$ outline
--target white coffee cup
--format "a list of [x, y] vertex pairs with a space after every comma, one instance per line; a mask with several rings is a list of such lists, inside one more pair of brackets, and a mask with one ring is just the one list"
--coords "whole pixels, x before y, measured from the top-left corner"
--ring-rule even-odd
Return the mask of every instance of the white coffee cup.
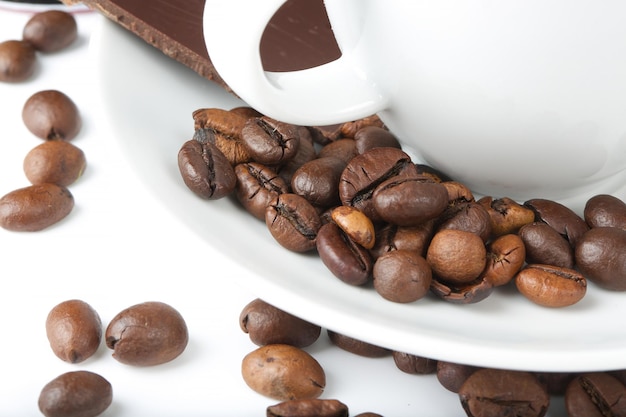
[[626, 199], [626, 2], [619, 0], [330, 0], [324, 1], [342, 56], [336, 61], [311, 69], [282, 73], [264, 72], [259, 52], [260, 39], [268, 21], [284, 0], [206, 0], [204, 16], [204, 35], [211, 62], [226, 82], [246, 103], [272, 118], [303, 125], [326, 125], [355, 119], [377, 113], [417, 160], [433, 166], [467, 185], [479, 195], [506, 196], [522, 201], [532, 198], [552, 198], [580, 211], [588, 197], [603, 192]]

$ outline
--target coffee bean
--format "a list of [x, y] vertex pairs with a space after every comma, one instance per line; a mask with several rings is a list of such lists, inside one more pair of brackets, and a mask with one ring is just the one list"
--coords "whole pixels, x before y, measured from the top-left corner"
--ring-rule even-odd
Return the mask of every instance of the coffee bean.
[[438, 230], [444, 230], [448, 229], [468, 231], [477, 235], [486, 243], [491, 237], [491, 219], [489, 214], [484, 207], [476, 202], [471, 201], [467, 202], [462, 198], [445, 209], [441, 216], [437, 219], [439, 223]]
[[354, 140], [356, 145], [356, 150], [360, 155], [370, 149], [377, 147], [391, 147], [401, 149], [400, 143], [394, 134], [388, 130], [379, 126], [366, 126], [357, 131], [354, 136]]
[[387, 253], [381, 256], [375, 261], [373, 269], [373, 282], [375, 290], [384, 298], [391, 301], [399, 303], [408, 303], [416, 301], [424, 297], [429, 291], [432, 279], [432, 273], [431, 268], [426, 259], [421, 256], [416, 252], [404, 250], [395, 250]]
[[209, 140], [203, 142], [193, 139], [184, 143], [179, 151], [177, 160], [180, 173], [186, 186], [198, 196], [204, 199], [219, 199], [229, 195], [234, 191], [237, 180], [234, 169], [221, 151]]
[[477, 200], [479, 204], [483, 205], [489, 214], [491, 219], [492, 228], [492, 234], [495, 236], [517, 232], [523, 225], [535, 221], [535, 213], [531, 208], [523, 206], [512, 199], [507, 197], [497, 199], [487, 196]]
[[369, 126], [374, 126], [384, 128], [384, 123], [376, 114], [368, 116], [352, 121], [346, 122], [340, 125], [339, 129], [342, 137], [355, 138], [357, 132], [362, 129]]
[[252, 118], [247, 120], [242, 130], [241, 136], [242, 142], [253, 160], [259, 163], [270, 165], [285, 163], [293, 158], [296, 154], [300, 144], [299, 129], [294, 125], [277, 121], [268, 117], [263, 116], [258, 118]]
[[391, 354], [391, 350], [358, 339], [327, 329], [327, 333], [330, 340], [334, 345], [344, 350], [353, 354], [365, 357], [373, 358], [389, 356]]
[[426, 258], [434, 273], [441, 279], [450, 283], [457, 284], [461, 284], [468, 283], [476, 279], [482, 272], [486, 264], [486, 248], [484, 243], [480, 237], [473, 233], [459, 230], [441, 230], [435, 234], [427, 250], [427, 254]]
[[98, 374], [83, 370], [63, 373], [45, 385], [39, 395], [38, 406], [42, 414], [47, 417], [94, 417], [100, 415], [111, 405], [113, 397], [111, 383]]
[[604, 195], [597, 195], [589, 199], [586, 204], [584, 210], [584, 218], [587, 224], [591, 227], [616, 227], [626, 230], [626, 203], [615, 196], [603, 194]]
[[626, 386], [609, 374], [604, 372], [594, 372], [592, 373], [584, 373], [575, 378], [568, 386], [565, 393], [565, 405], [569, 417], [585, 417], [626, 416]]
[[589, 228], [585, 221], [572, 210], [562, 204], [552, 200], [544, 199], [532, 199], [524, 202], [524, 206], [531, 208], [535, 213], [536, 220], [546, 223], [566, 238], [573, 247], [575, 246], [577, 241]]
[[127, 308], [117, 314], [110, 322], [105, 331], [105, 339], [107, 347], [113, 350], [113, 357], [121, 363], [138, 366], [149, 366], [162, 364], [171, 361], [180, 355], [186, 347], [188, 342], [188, 332], [186, 324], [179, 312], [167, 304], [160, 302], [145, 302]]
[[274, 170], [264, 165], [253, 162], [242, 163], [235, 166], [235, 174], [237, 178], [235, 190], [235, 194], [238, 200], [247, 211], [258, 219], [265, 221], [265, 217], [266, 209], [272, 201], [276, 200], [279, 195], [288, 192], [289, 188], [287, 184]]
[[340, 139], [323, 146], [320, 150], [318, 156], [320, 158], [329, 157], [333, 157], [341, 159], [346, 164], [353, 158], [359, 154], [356, 148], [356, 142], [352, 139]]
[[214, 139], [214, 142], [217, 147], [226, 157], [233, 167], [240, 163], [248, 162], [252, 159], [242, 141], [242, 130], [248, 118], [236, 112], [215, 108], [204, 108], [193, 111], [194, 128], [198, 135], [208, 135], [202, 131], [210, 131]]
[[564, 307], [572, 305], [580, 301], [586, 293], [587, 285], [585, 277], [576, 270], [548, 265], [534, 264], [529, 264], [518, 273], [515, 278], [515, 283], [519, 291], [526, 297], [533, 302], [540, 305], [548, 307]]
[[76, 104], [65, 94], [56, 90], [42, 90], [30, 96], [25, 103], [22, 110], [22, 119], [29, 131], [39, 138], [47, 140], [59, 139], [60, 140], [71, 140], [77, 136], [81, 127], [81, 118]]
[[332, 220], [351, 240], [367, 249], [371, 249], [375, 243], [375, 230], [371, 220], [356, 208], [348, 206], [339, 206], [331, 210], [331, 218]]
[[59, 10], [50, 10], [42, 12], [36, 13], [28, 20], [23, 29], [23, 39], [31, 44], [39, 51], [48, 53], [58, 51], [72, 44], [77, 39], [77, 24], [72, 14]]
[[550, 398], [545, 389], [533, 374], [527, 372], [492, 369], [480, 369], [470, 375], [459, 390], [459, 397], [463, 408], [468, 416], [476, 417], [499, 416], [540, 417], [545, 416], [550, 402]]
[[15, 83], [25, 81], [33, 75], [36, 67], [36, 52], [33, 46], [28, 42], [21, 40], [7, 40], [0, 43], [0, 81]]
[[505, 234], [496, 238], [487, 245], [487, 265], [482, 275], [495, 286], [500, 286], [505, 285], [510, 282], [523, 266], [526, 258], [526, 249], [523, 241], [517, 234]]
[[312, 205], [304, 198], [296, 194], [288, 193], [284, 193], [277, 196], [266, 208], [265, 219], [266, 224], [271, 234], [277, 242], [287, 249], [296, 252], [305, 252], [315, 249], [317, 233], [321, 226], [320, 216]]
[[534, 374], [540, 382], [541, 384], [545, 386], [547, 391], [549, 395], [557, 395], [561, 396], [565, 394], [568, 384], [579, 374], [570, 372], [534, 372]]
[[412, 250], [422, 256], [426, 256], [426, 250], [434, 232], [435, 221], [427, 221], [417, 226], [411, 227], [403, 227], [391, 224], [387, 224], [379, 228], [376, 233], [375, 244], [370, 252], [375, 259], [392, 250]]
[[348, 406], [338, 400], [330, 399], [303, 399], [299, 400], [289, 400], [267, 407], [266, 412], [266, 417], [348, 417], [349, 413]]
[[[465, 185], [459, 182], [455, 181], [442, 181], [440, 178], [439, 180], [446, 189], [448, 193], [448, 199], [451, 205], [459, 205], [459, 204], [475, 202], [474, 196], [471, 190]], [[436, 175], [431, 175], [431, 178], [436, 178], [433, 180], [437, 180], [438, 176]]]
[[435, 360], [412, 354], [396, 351], [392, 351], [392, 357], [397, 368], [406, 373], [422, 375], [435, 373], [437, 370], [437, 360]]
[[326, 384], [326, 378], [324, 370], [316, 359], [304, 350], [290, 345], [282, 344], [272, 344], [260, 347], [246, 355], [243, 360], [241, 369], [243, 378], [246, 384], [257, 393], [281, 401], [318, 398], [322, 394]]
[[316, 206], [325, 208], [334, 206], [340, 204], [339, 193], [339, 180], [346, 165], [341, 159], [333, 157], [323, 157], [314, 159], [302, 165], [299, 169], [295, 171], [291, 181], [291, 188], [293, 192], [305, 198], [312, 204]]
[[477, 278], [469, 282], [463, 283], [451, 283], [434, 276], [431, 285], [431, 292], [438, 297], [445, 301], [455, 304], [469, 304], [476, 303], [483, 300], [489, 296], [493, 292], [494, 284], [483, 276]]
[[613, 227], [596, 227], [591, 229], [587, 232], [579, 239], [575, 249], [575, 259], [577, 268], [590, 280], [604, 289], [616, 291], [626, 291], [626, 230]]
[[74, 206], [74, 198], [67, 188], [52, 183], [43, 183], [22, 188], [9, 192], [0, 199], [0, 226], [8, 230], [17, 231], [40, 231], [60, 221], [70, 213]]
[[74, 183], [77, 179], [81, 177], [86, 167], [86, 160], [84, 152], [79, 148], [69, 142], [61, 140], [50, 140], [42, 143], [29, 151], [24, 159], [23, 166], [25, 174], [28, 179], [32, 184], [53, 183], [62, 186], [68, 186]]
[[321, 331], [321, 327], [291, 314], [271, 305], [260, 299], [255, 299], [243, 308], [239, 318], [240, 328], [249, 335], [251, 341], [257, 345], [261, 346], [271, 344], [286, 344], [301, 348], [306, 347], [314, 343], [320, 335]]
[[[274, 166], [274, 168], [280, 177], [284, 180], [286, 184], [291, 184], [293, 176], [298, 169], [308, 162], [312, 161], [317, 158], [317, 152], [312, 141], [304, 138], [302, 132], [300, 135], [300, 143], [296, 155], [291, 159], [281, 165]], [[338, 188], [336, 184], [334, 188]]]
[[449, 391], [456, 393], [458, 393], [463, 384], [469, 376], [481, 368], [474, 366], [439, 360], [437, 363], [437, 369], [436, 374], [438, 382]]
[[55, 355], [65, 362], [78, 363], [90, 358], [98, 349], [102, 338], [102, 324], [98, 313], [88, 304], [81, 300], [69, 300], [61, 303], [52, 308], [47, 317], [45, 325], [47, 338]]
[[553, 228], [545, 223], [541, 222], [535, 222], [524, 225], [517, 233], [524, 243], [526, 250], [527, 263], [534, 263], [552, 265], [572, 269], [574, 266], [574, 252], [569, 242]]

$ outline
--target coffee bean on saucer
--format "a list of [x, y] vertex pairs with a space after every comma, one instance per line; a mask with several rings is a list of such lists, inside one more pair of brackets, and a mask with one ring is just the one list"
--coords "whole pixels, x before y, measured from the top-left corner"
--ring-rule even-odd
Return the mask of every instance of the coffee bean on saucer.
[[536, 304], [548, 307], [564, 307], [572, 305], [580, 301], [586, 293], [587, 289], [587, 281], [583, 275], [576, 270], [549, 265], [535, 264], [528, 264], [515, 276], [515, 284], [519, 291], [527, 298]]
[[184, 143], [179, 151], [177, 160], [180, 173], [185, 185], [198, 196], [204, 199], [209, 199], [213, 200], [222, 198], [229, 195], [234, 191], [236, 184], [236, 177], [235, 172], [232, 166], [221, 151], [209, 140], [203, 142], [193, 139]]
[[601, 195], [597, 195], [589, 199], [586, 204], [584, 210], [584, 218], [587, 224], [591, 227], [616, 227], [626, 230], [626, 203], [615, 196], [605, 194]]
[[0, 81], [5, 82], [15, 83], [24, 81], [30, 77], [34, 72], [36, 65], [36, 50], [30, 43], [22, 40], [7, 40], [0, 43]]
[[626, 230], [615, 227], [596, 227], [591, 229], [580, 237], [575, 249], [575, 259], [577, 268], [592, 282], [605, 289], [616, 291], [626, 291]]

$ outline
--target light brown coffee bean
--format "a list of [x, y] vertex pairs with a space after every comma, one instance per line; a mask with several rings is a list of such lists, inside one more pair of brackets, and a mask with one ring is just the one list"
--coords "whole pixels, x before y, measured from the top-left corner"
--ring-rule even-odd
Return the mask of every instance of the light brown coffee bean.
[[14, 83], [25, 81], [32, 76], [35, 70], [37, 61], [35, 48], [28, 42], [21, 40], [7, 40], [0, 43], [0, 81]]
[[21, 188], [8, 193], [0, 199], [0, 226], [10, 231], [40, 231], [60, 221], [70, 213], [74, 206], [74, 198], [67, 188], [55, 184], [45, 183]]
[[55, 355], [64, 361], [72, 363], [79, 363], [89, 358], [96, 352], [100, 345], [103, 330], [101, 320], [97, 312], [86, 302], [74, 299], [65, 301], [52, 308], [47, 317], [45, 325], [47, 337], [51, 348]]
[[204, 130], [211, 131], [214, 137], [214, 142], [217, 147], [226, 157], [232, 166], [242, 163], [251, 161], [251, 158], [242, 142], [241, 132], [248, 118], [239, 113], [217, 108], [204, 108], [193, 111], [194, 127], [197, 135], [207, 135], [200, 133]]
[[390, 349], [375, 345], [340, 333], [327, 329], [327, 333], [330, 340], [334, 345], [348, 352], [361, 356], [373, 358], [389, 356], [391, 353]]
[[585, 277], [576, 270], [548, 265], [534, 264], [529, 264], [518, 273], [515, 278], [515, 283], [519, 291], [528, 299], [537, 304], [548, 307], [564, 307], [572, 305], [580, 301], [586, 293], [587, 285]]
[[46, 140], [71, 140], [77, 136], [81, 128], [81, 118], [77, 107], [70, 97], [60, 91], [54, 90], [44, 90], [36, 93], [29, 97], [25, 103], [22, 110], [22, 119], [29, 131], [39, 138]]
[[266, 412], [266, 417], [348, 417], [349, 413], [347, 405], [335, 399], [302, 399], [298, 400], [292, 400], [286, 401], [267, 407]]
[[519, 271], [525, 263], [526, 251], [524, 243], [518, 235], [514, 234], [506, 234], [498, 237], [492, 241], [487, 246], [487, 265], [482, 275], [495, 286], [500, 286], [505, 285], [510, 282]]
[[331, 218], [343, 231], [348, 236], [356, 243], [367, 249], [371, 249], [375, 243], [375, 231], [374, 226], [370, 219], [358, 209], [348, 206], [339, 206], [331, 210]]
[[127, 308], [117, 314], [110, 322], [105, 331], [105, 339], [107, 347], [113, 350], [113, 357], [121, 363], [138, 366], [150, 366], [162, 364], [173, 360], [183, 353], [188, 343], [188, 331], [185, 321], [179, 312], [167, 304], [160, 302], [144, 302]]
[[477, 202], [485, 207], [490, 216], [492, 224], [492, 235], [497, 236], [505, 234], [514, 233], [525, 224], [535, 221], [535, 214], [533, 210], [518, 203], [513, 199], [506, 197], [495, 199], [489, 196], [485, 196]]
[[27, 22], [23, 29], [23, 40], [27, 41], [33, 45], [38, 51], [49, 53], [58, 51], [70, 45], [76, 40], [78, 33], [77, 23], [73, 15], [61, 10], [49, 10], [34, 14]]
[[263, 346], [249, 353], [243, 358], [241, 371], [244, 381], [255, 392], [280, 401], [317, 398], [323, 393], [326, 383], [326, 376], [324, 370], [316, 359], [304, 350], [290, 345], [282, 344], [273, 344]]
[[23, 168], [26, 176], [32, 184], [52, 183], [66, 187], [74, 183], [77, 179], [81, 177], [86, 167], [86, 158], [84, 153], [81, 149], [66, 141], [60, 140], [50, 140], [42, 143], [29, 151], [24, 159]]
[[44, 386], [39, 396], [38, 407], [42, 414], [47, 417], [94, 417], [100, 415], [111, 405], [113, 398], [112, 386], [109, 381], [97, 374], [89, 371], [81, 370], [65, 373], [55, 378]]
[[427, 254], [426, 258], [436, 276], [445, 281], [456, 284], [461, 284], [468, 283], [476, 279], [481, 273], [485, 267], [487, 258], [487, 254], [485, 245], [482, 239], [477, 235], [470, 232], [459, 230], [441, 230], [435, 234], [427, 250]]

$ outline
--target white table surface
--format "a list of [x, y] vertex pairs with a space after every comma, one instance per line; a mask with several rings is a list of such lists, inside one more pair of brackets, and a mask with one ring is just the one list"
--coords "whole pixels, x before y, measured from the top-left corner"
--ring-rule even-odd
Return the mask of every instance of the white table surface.
[[[237, 285], [236, 276], [245, 272], [232, 261], [225, 259], [174, 218], [142, 185], [114, 138], [101, 136], [99, 104], [94, 78], [90, 71], [90, 33], [102, 17], [95, 13], [78, 13], [79, 39], [67, 51], [39, 56], [39, 66], [32, 80], [17, 84], [0, 83], [0, 195], [28, 185], [22, 169], [23, 158], [30, 149], [42, 142], [27, 131], [21, 120], [21, 109], [27, 98], [41, 89], [58, 89], [70, 96], [79, 107], [83, 120], [82, 133], [72, 142], [85, 152], [88, 164], [85, 175], [69, 188], [77, 201], [73, 212], [59, 224], [37, 233], [17, 233], [0, 229], [0, 251], [2, 287], [0, 291], [0, 327], [2, 334], [0, 353], [0, 416], [38, 416], [37, 400], [41, 387], [63, 372], [84, 369], [99, 373], [113, 383], [114, 403], [103, 415], [108, 417], [175, 416], [263, 416], [267, 406], [278, 402], [257, 394], [246, 386], [240, 374], [241, 359], [256, 347], [238, 327], [239, 311], [256, 296]], [[56, 358], [50, 349], [45, 334], [45, 319], [52, 306], [74, 297], [88, 302], [98, 311], [105, 326], [116, 313], [131, 305], [150, 300], [167, 302], [180, 311], [189, 326], [190, 342], [184, 353], [171, 363], [148, 368], [137, 368], [118, 363], [103, 343], [95, 356], [80, 364], [67, 364]], [[376, 359], [361, 358], [330, 345], [324, 330], [319, 341], [307, 349], [327, 370], [327, 387], [322, 398], [336, 398], [349, 405], [352, 416], [367, 410], [394, 417], [421, 415], [432, 417], [464, 415], [457, 396], [441, 387], [434, 375], [422, 376], [408, 375], [397, 370], [391, 357]], [[0, 40], [18, 39], [29, 14], [3, 8], [0, 1]], [[198, 275], [199, 287], [179, 288], [176, 279], [182, 274]], [[558, 397], [550, 412], [550, 416], [565, 416]], [[202, 268], [197, 264], [200, 256], [204, 259]]]

